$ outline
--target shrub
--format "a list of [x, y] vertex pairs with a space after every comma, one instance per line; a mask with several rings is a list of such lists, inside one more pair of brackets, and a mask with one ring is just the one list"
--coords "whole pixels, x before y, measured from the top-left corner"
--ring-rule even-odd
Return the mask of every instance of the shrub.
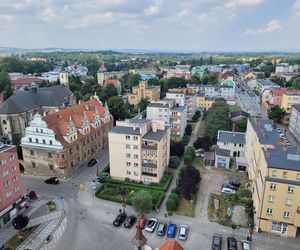
[[125, 182], [130, 182], [130, 180], [127, 176], [125, 179]]
[[172, 155], [180, 157], [184, 154], [184, 144], [181, 142], [171, 142], [170, 147], [170, 155]]
[[101, 173], [109, 173], [110, 175], [110, 166], [108, 163], [101, 171]]
[[169, 195], [169, 199], [173, 199], [175, 202], [177, 207], [179, 201], [179, 197], [178, 194], [174, 193], [172, 193]]
[[176, 201], [173, 199], [169, 197], [166, 203], [166, 207], [168, 211], [174, 211], [176, 207]]
[[184, 163], [187, 164], [191, 164], [193, 161], [193, 159], [191, 155], [187, 154], [184, 156]]
[[182, 142], [185, 147], [189, 142], [190, 136], [188, 135], [184, 135], [182, 139]]
[[237, 227], [236, 223], [232, 222], [231, 225], [232, 229], [236, 229]]
[[193, 143], [195, 144], [193, 144], [196, 149], [203, 149], [207, 151], [209, 150], [209, 149], [213, 144], [209, 136], [205, 135], [207, 136], [199, 137], [198, 137], [196, 141]]
[[178, 184], [178, 187], [177, 187], [181, 195], [186, 199], [191, 199], [192, 195], [196, 193], [197, 191], [197, 185], [201, 179], [199, 170], [194, 167], [195, 166], [189, 165], [182, 169], [184, 169], [184, 170], [180, 172], [180, 176]]
[[190, 135], [192, 134], [192, 130], [193, 130], [191, 125], [189, 124], [187, 124], [185, 130], [185, 135], [191, 136]]
[[190, 147], [187, 147], [185, 154], [189, 154], [193, 159], [195, 156], [195, 151], [193, 147], [189, 146]]
[[169, 166], [170, 168], [174, 168], [176, 169], [180, 164], [180, 158], [179, 160], [178, 156], [170, 156], [169, 162]]
[[173, 192], [174, 194], [178, 194], [177, 188], [173, 188], [171, 191], [171, 195]]

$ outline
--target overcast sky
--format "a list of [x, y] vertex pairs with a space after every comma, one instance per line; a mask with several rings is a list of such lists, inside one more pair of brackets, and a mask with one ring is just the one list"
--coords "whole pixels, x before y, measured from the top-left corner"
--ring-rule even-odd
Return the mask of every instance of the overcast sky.
[[300, 49], [300, 0], [16, 0], [0, 0], [0, 46], [10, 47], [31, 48], [56, 47], [92, 49], [138, 49], [196, 51], [247, 51], [282, 49]]

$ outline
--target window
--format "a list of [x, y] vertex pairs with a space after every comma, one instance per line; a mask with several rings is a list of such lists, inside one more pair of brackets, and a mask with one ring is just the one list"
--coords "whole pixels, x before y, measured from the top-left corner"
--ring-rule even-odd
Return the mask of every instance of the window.
[[137, 176], [140, 174], [138, 172], [134, 172], [134, 175]]
[[282, 176], [283, 178], [287, 178], [287, 171], [283, 171], [283, 175]]
[[130, 145], [128, 144], [126, 144], [126, 149], [130, 149]]
[[4, 177], [8, 175], [8, 170], [3, 170], [2, 175], [2, 177]]
[[126, 140], [130, 140], [130, 136], [126, 135]]
[[5, 180], [3, 184], [4, 186], [6, 189], [9, 185], [9, 181], [6, 180], [6, 182]]
[[136, 146], [135, 144], [133, 148], [137, 150], [138, 148], [137, 144]]
[[290, 214], [290, 212], [286, 211], [284, 211], [283, 217], [285, 218], [289, 218]]
[[276, 170], [272, 170], [272, 176], [275, 177], [276, 177], [277, 173], [277, 171]]
[[129, 171], [126, 172], [127, 175], [131, 175], [131, 172]]
[[72, 154], [72, 149], [70, 147], [69, 153]]
[[32, 168], [36, 168], [36, 166], [35, 162], [32, 162]]
[[29, 142], [32, 142], [32, 138], [29, 137]]
[[273, 213], [273, 212], [272, 208], [267, 208], [267, 215], [272, 215]]
[[138, 159], [138, 155], [136, 154], [134, 154], [134, 159]]
[[37, 137], [35, 140], [36, 143], [39, 143], [39, 141]]
[[17, 176], [13, 176], [12, 178], [13, 182], [16, 182], [17, 180]]
[[63, 160], [65, 157], [65, 155], [63, 154], [61, 156]]
[[288, 186], [288, 191], [289, 193], [293, 193], [294, 191], [294, 186]]
[[11, 197], [12, 193], [13, 192], [7, 192], [6, 195], [7, 198]]
[[134, 140], [138, 140], [138, 136], [134, 136], [133, 139]]
[[34, 155], [34, 151], [32, 150], [30, 150], [30, 155]]
[[6, 164], [6, 160], [0, 160], [0, 166], [4, 166]]
[[293, 204], [293, 200], [291, 199], [287, 199], [289, 198], [285, 199], [285, 204], [289, 206], [292, 206]]
[[276, 196], [269, 196], [268, 202], [269, 201], [270, 203], [274, 203], [275, 197]]
[[131, 166], [131, 162], [126, 162], [127, 167], [128, 166]]
[[138, 167], [138, 163], [134, 163], [134, 167]]
[[14, 172], [17, 170], [16, 166], [12, 166], [11, 171]]
[[19, 191], [19, 187], [17, 186], [14, 188], [14, 192], [18, 192]]
[[42, 140], [43, 144], [47, 144], [46, 143], [45, 139]]
[[52, 140], [49, 140], [49, 144], [52, 145]]
[[14, 155], [11, 155], [9, 158], [10, 161], [13, 161], [14, 159]]
[[273, 183], [271, 183], [270, 188], [272, 190], [276, 190], [277, 189], [277, 185]]
[[49, 167], [50, 170], [54, 170], [54, 166], [50, 164]]
[[126, 156], [126, 158], [130, 158], [131, 157], [129, 153], [127, 153]]
[[48, 152], [48, 158], [52, 158], [52, 153], [50, 152]]

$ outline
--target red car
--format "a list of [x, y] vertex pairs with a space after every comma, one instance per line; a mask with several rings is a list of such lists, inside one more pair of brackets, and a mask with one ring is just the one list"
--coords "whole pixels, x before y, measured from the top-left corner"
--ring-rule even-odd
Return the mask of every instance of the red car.
[[137, 226], [138, 224], [140, 228], [143, 229], [144, 229], [145, 225], [146, 227], [147, 219], [143, 216], [142, 216], [138, 219]]

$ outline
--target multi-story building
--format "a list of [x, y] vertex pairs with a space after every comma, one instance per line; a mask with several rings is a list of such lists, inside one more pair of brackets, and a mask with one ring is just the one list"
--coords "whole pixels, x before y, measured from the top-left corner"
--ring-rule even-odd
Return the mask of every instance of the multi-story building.
[[191, 73], [190, 71], [191, 65], [176, 65], [174, 68], [170, 69], [167, 70], [167, 74], [166, 77], [168, 79], [172, 77], [176, 77], [181, 78], [190, 79], [192, 74]]
[[4, 225], [8, 223], [12, 218], [16, 216], [18, 208], [24, 199], [23, 192], [23, 187], [20, 174], [19, 162], [18, 159], [16, 146], [10, 145], [0, 144], [0, 205], [0, 229]]
[[249, 164], [248, 171], [253, 195], [254, 215], [255, 229], [291, 237], [296, 237], [300, 223], [300, 156], [295, 147], [291, 146], [287, 146], [286, 142], [280, 138], [277, 132], [269, 121], [260, 119], [250, 118], [248, 121], [246, 136], [246, 146], [245, 155]]
[[275, 88], [279, 89], [280, 87], [280, 86], [273, 82], [269, 80], [258, 80], [257, 79], [256, 84], [255, 88], [254, 88], [259, 95], [262, 96], [263, 92], [268, 89], [275, 89]]
[[110, 173], [112, 178], [125, 180], [125, 177], [138, 182], [140, 181], [147, 183], [159, 183], [165, 172], [166, 172], [169, 161], [170, 139], [170, 128], [166, 126], [164, 121], [141, 119], [133, 119], [129, 120], [116, 122], [116, 126], [111, 129], [109, 133], [109, 145]]
[[296, 139], [300, 142], [300, 104], [297, 104], [292, 106], [291, 114], [289, 122], [289, 131], [294, 135]]
[[44, 80], [36, 77], [28, 77], [24, 76], [13, 80], [11, 80], [11, 84], [12, 88], [15, 93], [19, 91], [22, 91], [30, 88], [33, 82], [36, 84], [40, 85], [41, 84], [45, 81]]
[[281, 108], [285, 109], [286, 115], [283, 122], [286, 124], [288, 124], [290, 117], [292, 106], [293, 105], [300, 104], [300, 90], [290, 90], [286, 92], [285, 92], [282, 97]]
[[281, 106], [283, 93], [284, 94], [289, 90], [286, 88], [282, 88], [278, 89], [274, 88], [275, 89], [271, 88], [264, 91], [262, 95], [262, 104], [263, 108], [267, 111], [272, 107], [276, 105]]
[[187, 86], [188, 89], [192, 89], [196, 92], [205, 93], [206, 98], [207, 97], [214, 98], [220, 98], [229, 99], [234, 98], [235, 93], [235, 89], [233, 86], [221, 85], [203, 85], [191, 84]]
[[196, 109], [206, 110], [210, 109], [212, 105], [215, 101], [216, 98], [212, 98], [208, 97], [205, 96], [205, 93], [198, 92], [196, 95]]
[[52, 87], [46, 88], [37, 88], [37, 86], [32, 86], [32, 89], [29, 91], [21, 91], [10, 97], [5, 101], [0, 109], [0, 132], [4, 135], [8, 136], [9, 140], [13, 141], [15, 145], [18, 144], [20, 140], [25, 134], [25, 128], [28, 126], [29, 122], [36, 113], [43, 115], [49, 114], [58, 111], [58, 110], [67, 106], [74, 105], [76, 102], [76, 98], [73, 93], [66, 86], [62, 85], [57, 85]]
[[171, 135], [170, 133], [171, 140], [176, 141], [180, 141], [184, 134], [187, 121], [187, 110], [186, 106], [181, 106], [175, 105], [175, 100], [164, 99], [163, 100], [152, 102], [148, 104], [147, 109], [147, 119], [156, 120], [163, 120], [165, 123], [165, 125], [170, 126]]
[[244, 156], [245, 148], [245, 133], [236, 132], [219, 130], [218, 132], [217, 141], [217, 146], [222, 149], [228, 150], [230, 153], [230, 157], [242, 157]]
[[34, 175], [47, 176], [54, 175], [60, 177], [67, 177], [75, 170], [97, 156], [98, 153], [108, 145], [108, 132], [113, 123], [113, 119], [109, 112], [107, 105], [104, 108], [96, 95], [91, 100], [69, 107], [63, 109], [57, 112], [44, 116], [36, 114], [30, 122], [21, 141], [21, 145], [23, 153], [25, 172]]
[[146, 81], [141, 81], [139, 84], [139, 85], [132, 87], [132, 94], [131, 94], [128, 96], [128, 100], [129, 104], [134, 105], [138, 105], [141, 101], [143, 99], [148, 99], [148, 101], [156, 101], [160, 99], [160, 86], [148, 85], [148, 82]]

